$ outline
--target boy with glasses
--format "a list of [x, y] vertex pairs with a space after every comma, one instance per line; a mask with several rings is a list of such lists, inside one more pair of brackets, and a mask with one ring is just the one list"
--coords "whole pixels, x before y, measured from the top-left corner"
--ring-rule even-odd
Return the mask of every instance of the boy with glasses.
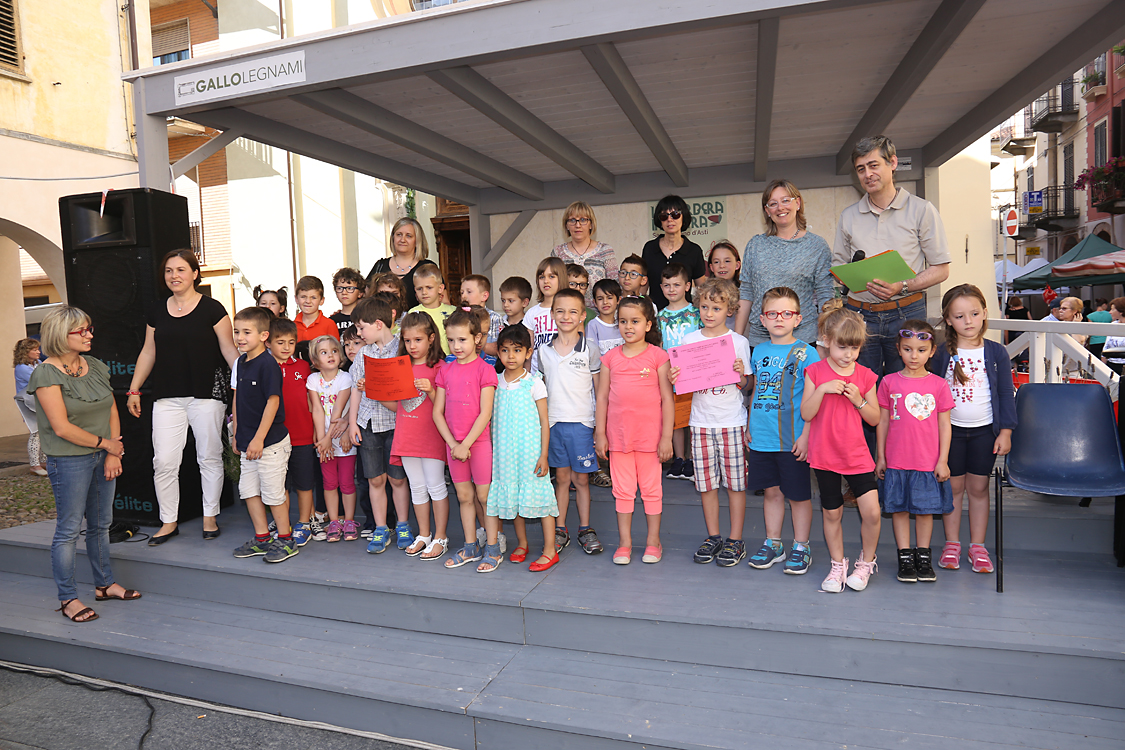
[[343, 333], [352, 326], [351, 313], [355, 306], [365, 293], [365, 279], [359, 271], [353, 268], [346, 267], [338, 270], [333, 276], [332, 282], [337, 299], [341, 306], [339, 311], [329, 317], [336, 324], [338, 332], [337, 338], [342, 338]]
[[644, 296], [643, 292], [648, 288], [648, 270], [646, 262], [639, 256], [632, 254], [625, 259], [620, 265], [619, 280], [623, 296]]

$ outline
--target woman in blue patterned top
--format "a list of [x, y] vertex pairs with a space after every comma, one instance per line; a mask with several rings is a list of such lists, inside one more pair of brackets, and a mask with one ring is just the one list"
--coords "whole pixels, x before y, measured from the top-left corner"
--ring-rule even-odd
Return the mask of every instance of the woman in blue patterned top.
[[[797, 292], [803, 310], [819, 310], [833, 297], [834, 287], [830, 270], [832, 252], [823, 238], [806, 230], [803, 201], [800, 192], [793, 183], [782, 179], [771, 182], [762, 195], [763, 212], [766, 220], [766, 232], [752, 238], [745, 249], [742, 260], [739, 309], [735, 330], [746, 336], [752, 346], [768, 341], [770, 336], [760, 321], [761, 301], [764, 292], [775, 287], [787, 287]], [[809, 314], [794, 332], [795, 338], [810, 343], [816, 343], [816, 314]]]

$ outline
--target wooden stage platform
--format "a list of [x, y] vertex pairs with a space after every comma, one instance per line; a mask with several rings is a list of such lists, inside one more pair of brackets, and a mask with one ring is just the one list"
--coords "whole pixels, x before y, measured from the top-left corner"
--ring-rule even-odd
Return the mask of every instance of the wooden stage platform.
[[[573, 544], [555, 569], [540, 575], [506, 562], [490, 576], [409, 558], [396, 550], [368, 556], [363, 542], [309, 543], [298, 556], [277, 566], [230, 556], [250, 531], [241, 507], [223, 514], [221, 539], [204, 543], [199, 521], [184, 523], [179, 538], [156, 549], [137, 542], [112, 545], [117, 580], [146, 593], [142, 601], [98, 603], [99, 621], [77, 626], [58, 616], [48, 550], [54, 524], [42, 523], [0, 531], [0, 659], [71, 671], [196, 698], [455, 748], [770, 748], [802, 750], [837, 748], [1120, 748], [1125, 746], [1125, 570], [1116, 568], [1110, 551], [1112, 504], [1104, 498], [1083, 509], [1073, 500], [1006, 494], [1006, 593], [997, 595], [993, 576], [940, 570], [937, 584], [899, 584], [889, 519], [885, 519], [879, 571], [866, 592], [818, 593], [829, 562], [814, 514], [812, 571], [804, 577], [785, 576], [780, 565], [768, 570], [695, 565], [690, 558], [703, 535], [697, 496], [689, 482], [666, 481], [665, 557], [658, 565], [614, 566], [609, 553], [588, 557]], [[608, 549], [615, 547], [616, 528], [609, 491], [595, 490], [594, 523]], [[746, 539], [753, 550], [763, 535], [759, 498], [751, 498]], [[94, 604], [81, 542], [78, 564], [82, 595]], [[848, 554], [856, 554], [859, 518], [847, 513]], [[639, 513], [633, 535], [644, 539]]]

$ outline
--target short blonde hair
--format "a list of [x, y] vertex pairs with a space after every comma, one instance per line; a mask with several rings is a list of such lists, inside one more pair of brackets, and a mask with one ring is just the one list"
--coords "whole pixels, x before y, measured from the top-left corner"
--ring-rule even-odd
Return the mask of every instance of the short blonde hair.
[[60, 357], [72, 351], [68, 343], [68, 337], [71, 331], [89, 325], [91, 321], [89, 315], [79, 308], [66, 305], [62, 305], [47, 313], [40, 326], [40, 339], [43, 352], [49, 357]]
[[710, 277], [703, 281], [696, 290], [696, 299], [706, 299], [710, 301], [727, 304], [728, 316], [732, 315], [737, 311], [739, 303], [739, 290], [731, 280], [714, 277]]
[[762, 194], [762, 209], [765, 220], [766, 234], [770, 236], [777, 236], [777, 228], [767, 207], [773, 192], [779, 188], [784, 189], [789, 196], [798, 200], [800, 206], [797, 210], [795, 220], [798, 230], [803, 232], [807, 227], [807, 222], [804, 213], [804, 203], [801, 193], [794, 183], [784, 179], [776, 179], [768, 184]]
[[408, 224], [413, 226], [415, 233], [415, 245], [414, 260], [416, 263], [421, 260], [429, 257], [429, 252], [428, 241], [420, 223], [415, 219], [408, 217], [404, 217], [395, 222], [389, 234], [388, 241], [389, 257], [394, 255], [394, 235], [401, 227]]
[[567, 226], [567, 220], [571, 218], [580, 218], [584, 217], [590, 219], [590, 237], [595, 239], [597, 231], [597, 222], [596, 217], [592, 208], [589, 204], [583, 201], [577, 201], [570, 204], [563, 213], [562, 220], [562, 226], [564, 234], [569, 237], [571, 232]]

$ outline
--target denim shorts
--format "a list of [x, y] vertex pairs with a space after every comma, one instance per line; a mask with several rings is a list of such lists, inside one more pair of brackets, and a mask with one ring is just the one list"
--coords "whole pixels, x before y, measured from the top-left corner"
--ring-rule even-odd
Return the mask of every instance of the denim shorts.
[[361, 457], [365, 478], [372, 479], [387, 474], [393, 479], [406, 479], [406, 474], [402, 466], [390, 463], [391, 452], [394, 435], [394, 429], [382, 432], [375, 432], [365, 425], [361, 430], [361, 442], [359, 446], [359, 453]]
[[578, 473], [594, 473], [599, 467], [594, 448], [594, 429], [581, 423], [557, 422], [550, 429], [550, 437], [548, 449], [548, 465], [554, 468], [569, 468]]

